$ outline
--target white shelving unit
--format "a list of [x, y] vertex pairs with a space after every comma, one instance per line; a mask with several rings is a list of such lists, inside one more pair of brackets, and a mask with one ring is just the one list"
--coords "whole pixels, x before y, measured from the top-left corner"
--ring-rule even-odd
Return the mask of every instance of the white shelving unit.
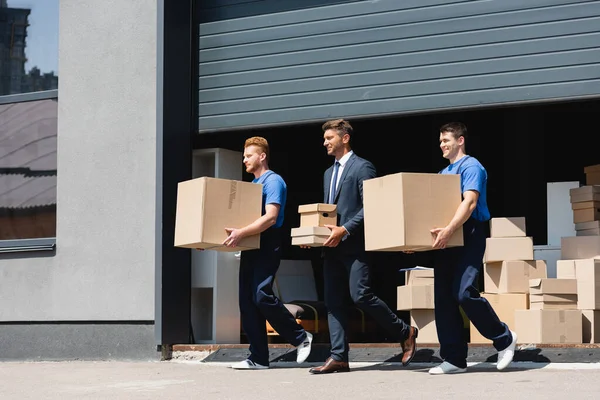
[[[191, 283], [191, 322], [194, 335], [195, 343], [201, 344], [240, 343], [240, 318], [238, 302], [239, 253], [229, 252], [219, 252], [210, 250], [200, 251], [192, 250]], [[243, 168], [243, 153], [219, 148], [194, 150], [193, 154], [192, 177], [196, 178], [204, 176], [227, 179], [242, 180]]]

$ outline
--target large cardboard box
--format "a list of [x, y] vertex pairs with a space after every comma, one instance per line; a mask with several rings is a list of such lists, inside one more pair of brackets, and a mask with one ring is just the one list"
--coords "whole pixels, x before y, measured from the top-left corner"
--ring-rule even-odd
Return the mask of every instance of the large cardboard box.
[[[528, 309], [529, 303], [529, 295], [526, 293], [503, 293], [499, 294], [491, 293], [481, 293], [481, 296], [487, 299], [502, 322], [506, 323], [511, 330], [515, 331], [514, 315], [516, 310], [524, 310]], [[472, 322], [470, 325], [470, 343], [491, 343], [492, 341], [482, 336], [476, 328]]]
[[600, 185], [586, 185], [588, 186], [583, 186], [575, 188], [569, 190], [570, 200], [571, 203], [591, 201], [600, 201]]
[[434, 285], [428, 285], [416, 286], [410, 285], [397, 286], [397, 310], [429, 309], [434, 309]]
[[492, 237], [486, 239], [486, 247], [483, 261], [487, 263], [503, 261], [522, 260], [534, 260], [533, 243], [532, 237], [512, 237], [490, 238]]
[[221, 245], [228, 235], [224, 228], [238, 228], [248, 225], [260, 217], [262, 213], [262, 184], [207, 177], [202, 177], [178, 183], [175, 230], [174, 246], [186, 248], [198, 248], [222, 251], [236, 251], [260, 248], [260, 235], [254, 235], [243, 239], [237, 247], [232, 248]]
[[539, 309], [535, 310], [515, 310], [515, 330], [518, 334], [518, 343], [531, 344], [550, 344], [569, 343], [573, 344], [582, 343], [582, 323], [583, 319], [581, 310], [546, 310]]
[[570, 236], [570, 237], [561, 237], [561, 259], [569, 260], [574, 259], [600, 258], [600, 236]]
[[[367, 180], [363, 184], [365, 240], [366, 251], [400, 251], [404, 250], [417, 251], [431, 250], [433, 241], [430, 229], [445, 227], [452, 219], [462, 199], [460, 187], [460, 176], [451, 174], [415, 173], [397, 173]], [[464, 245], [462, 227], [453, 234], [447, 246], [452, 247]]]
[[490, 237], [522, 237], [526, 236], [526, 222], [525, 217], [499, 217], [495, 218], [490, 218]]
[[335, 204], [317, 203], [312, 204], [300, 205], [298, 209], [300, 216], [300, 227], [306, 227], [330, 225], [337, 225], [337, 207]]
[[291, 228], [291, 245], [304, 245], [312, 247], [321, 247], [330, 235], [331, 231], [328, 227], [314, 226], [302, 226], [304, 227]]
[[596, 236], [600, 235], [600, 220], [595, 220], [593, 221], [587, 222], [575, 223], [576, 236]]
[[513, 260], [511, 261], [505, 261], [486, 263], [484, 266], [484, 291], [487, 293], [529, 293], [529, 279], [536, 278], [547, 278], [547, 268], [545, 260]]

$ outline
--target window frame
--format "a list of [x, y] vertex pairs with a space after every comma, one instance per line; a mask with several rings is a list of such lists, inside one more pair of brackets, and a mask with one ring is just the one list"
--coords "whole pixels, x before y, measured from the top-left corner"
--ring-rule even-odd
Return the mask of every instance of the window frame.
[[[49, 237], [47, 238], [15, 239], [7, 240], [0, 240], [0, 254], [5, 253], [27, 252], [38, 251], [54, 251], [56, 247], [56, 237]], [[45, 91], [31, 92], [19, 94], [15, 94], [0, 96], [0, 104], [11, 104], [35, 101], [55, 99], [58, 101], [58, 89]]]

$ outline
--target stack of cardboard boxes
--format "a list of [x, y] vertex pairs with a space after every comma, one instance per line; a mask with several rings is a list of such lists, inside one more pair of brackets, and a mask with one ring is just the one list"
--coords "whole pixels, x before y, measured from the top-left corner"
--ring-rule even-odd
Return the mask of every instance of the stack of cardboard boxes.
[[405, 285], [397, 286], [397, 310], [401, 310], [410, 311], [411, 325], [419, 328], [419, 341], [423, 343], [439, 343], [438, 340], [434, 314], [434, 270], [430, 268], [428, 269], [412, 269], [405, 271]]
[[[486, 252], [484, 258], [484, 286], [481, 296], [488, 300], [496, 312], [500, 320], [506, 323], [511, 330], [517, 330], [515, 322], [515, 311], [520, 310], [528, 310], [530, 305], [529, 289], [529, 279], [545, 278], [547, 274], [546, 263], [542, 260], [534, 260], [532, 238], [526, 235], [526, 222], [524, 217], [504, 217], [490, 219], [490, 236], [486, 242]], [[491, 341], [482, 336], [474, 325], [470, 323], [470, 343], [491, 343]]]
[[582, 343], [600, 343], [600, 165], [585, 167], [586, 185], [570, 190], [570, 198], [576, 232], [576, 236], [566, 237], [561, 238], [561, 259], [557, 261], [557, 278], [572, 279], [576, 280], [577, 302], [577, 310], [581, 313], [582, 333]]
[[298, 209], [300, 216], [300, 227], [291, 228], [292, 245], [304, 245], [314, 247], [318, 247], [322, 246], [329, 236], [331, 231], [324, 225], [337, 225], [337, 213], [335, 204], [316, 203], [314, 204], [300, 205]]

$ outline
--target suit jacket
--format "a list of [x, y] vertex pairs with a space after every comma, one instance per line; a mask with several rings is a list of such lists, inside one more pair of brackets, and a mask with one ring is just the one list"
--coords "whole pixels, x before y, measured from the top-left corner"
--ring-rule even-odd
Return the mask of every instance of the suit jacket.
[[[335, 249], [345, 253], [363, 253], [365, 248], [364, 229], [363, 188], [363, 180], [370, 179], [376, 177], [376, 170], [374, 166], [371, 162], [360, 157], [353, 153], [346, 164], [341, 175], [334, 203], [337, 204], [337, 212], [338, 226], [344, 226], [350, 235], [335, 248], [324, 248], [325, 252]], [[324, 203], [328, 202], [330, 187], [333, 171], [333, 165], [324, 172]]]

